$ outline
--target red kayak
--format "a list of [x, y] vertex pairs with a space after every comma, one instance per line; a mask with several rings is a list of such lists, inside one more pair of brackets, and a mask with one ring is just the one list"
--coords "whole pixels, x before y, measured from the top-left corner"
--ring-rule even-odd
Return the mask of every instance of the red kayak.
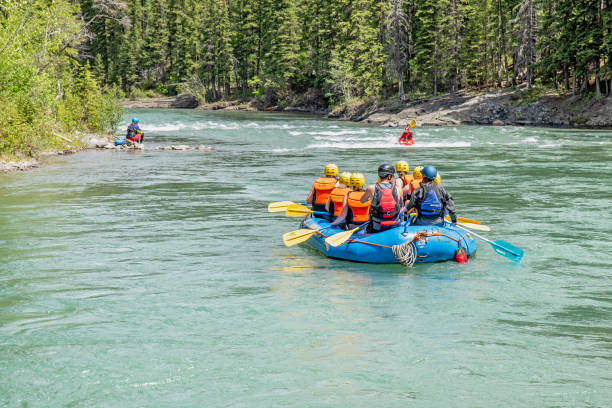
[[409, 146], [414, 144], [415, 143], [413, 139], [401, 139], [397, 142], [402, 145], [406, 145]]

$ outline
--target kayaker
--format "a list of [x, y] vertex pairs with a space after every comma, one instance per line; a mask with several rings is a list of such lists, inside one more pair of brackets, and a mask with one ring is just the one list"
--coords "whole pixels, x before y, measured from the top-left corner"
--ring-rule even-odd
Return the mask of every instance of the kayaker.
[[337, 164], [327, 164], [324, 169], [324, 177], [318, 178], [314, 183], [307, 197], [306, 201], [308, 204], [312, 204], [312, 211], [325, 211], [325, 207], [331, 191], [336, 187], [338, 181], [337, 178], [339, 171]]
[[342, 210], [340, 214], [332, 224], [333, 225], [338, 225], [345, 224], [345, 229], [351, 229], [364, 224], [369, 221], [369, 208], [371, 203], [371, 199], [365, 203], [361, 203], [361, 199], [365, 192], [363, 188], [365, 181], [364, 175], [360, 173], [353, 173], [350, 178], [350, 183], [352, 190], [346, 195], [342, 205]]
[[350, 187], [351, 173], [349, 172], [344, 172], [340, 174], [337, 186], [332, 190], [325, 206], [325, 210], [329, 212], [333, 217], [338, 217], [342, 210], [343, 203], [345, 200], [345, 196], [351, 191]]
[[361, 203], [365, 203], [371, 200], [370, 213], [370, 221], [367, 228], [369, 232], [379, 232], [399, 225], [399, 214], [402, 207], [402, 192], [395, 183], [394, 178], [395, 171], [394, 167], [388, 164], [382, 164], [378, 169], [379, 182], [369, 186], [360, 200]]
[[402, 160], [397, 162], [395, 166], [397, 174], [396, 183], [398, 187], [402, 190], [403, 196], [403, 200], [407, 201], [409, 197], [411, 192], [410, 185], [414, 177], [409, 173], [409, 166], [408, 162]]
[[139, 119], [135, 118], [132, 118], [132, 120], [130, 124], [127, 129], [126, 139], [134, 142], [143, 143], [144, 139], [144, 136], [139, 126]]
[[418, 215], [413, 223], [416, 225], [444, 225], [444, 220], [443, 216], [447, 211], [450, 216], [451, 222], [456, 223], [455, 205], [452, 196], [446, 191], [444, 187], [438, 184], [435, 180], [438, 175], [437, 169], [429, 164], [422, 169], [423, 180], [420, 187], [415, 190], [405, 208], [407, 213], [413, 208], [418, 209]]
[[411, 130], [410, 125], [407, 125], [404, 131], [398, 140], [399, 144], [411, 142], [413, 141], [413, 136]]

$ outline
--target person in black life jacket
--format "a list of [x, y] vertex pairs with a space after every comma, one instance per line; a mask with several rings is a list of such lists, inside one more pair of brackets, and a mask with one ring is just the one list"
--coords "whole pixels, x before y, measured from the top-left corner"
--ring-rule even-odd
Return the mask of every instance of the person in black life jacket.
[[128, 126], [127, 130], [126, 139], [134, 142], [143, 143], [144, 139], [144, 136], [139, 126], [139, 119], [135, 118], [132, 118], [131, 124]]
[[361, 203], [365, 203], [371, 200], [370, 211], [370, 221], [368, 225], [368, 232], [380, 232], [400, 225], [399, 216], [403, 204], [402, 199], [402, 191], [396, 184], [394, 178], [395, 170], [393, 166], [388, 164], [382, 164], [378, 169], [379, 182], [375, 184], [368, 186], [365, 193], [360, 200]]
[[444, 225], [444, 214], [448, 212], [452, 223], [456, 223], [455, 205], [452, 196], [446, 191], [444, 187], [438, 184], [435, 180], [438, 174], [435, 166], [427, 165], [422, 170], [423, 179], [421, 185], [413, 193], [410, 200], [406, 205], [406, 212], [413, 208], [418, 209], [418, 215], [413, 223], [416, 225]]
[[361, 203], [361, 198], [365, 193], [363, 187], [365, 183], [365, 177], [360, 173], [353, 173], [350, 178], [350, 184], [352, 189], [344, 198], [340, 214], [331, 225], [339, 225], [344, 224], [346, 230], [351, 229], [369, 222], [369, 208], [371, 201], [365, 203]]
[[339, 171], [338, 166], [334, 164], [327, 164], [324, 169], [324, 177], [318, 178], [314, 183], [307, 197], [306, 202], [312, 205], [312, 211], [326, 211], [325, 206], [333, 189], [337, 186], [338, 181], [337, 178]]

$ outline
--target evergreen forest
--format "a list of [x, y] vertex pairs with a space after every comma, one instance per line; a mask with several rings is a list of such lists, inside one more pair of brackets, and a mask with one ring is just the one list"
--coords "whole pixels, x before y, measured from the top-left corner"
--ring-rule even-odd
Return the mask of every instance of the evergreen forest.
[[213, 101], [234, 96], [260, 99], [266, 106], [310, 96], [318, 97], [327, 106], [354, 99], [398, 97], [402, 100], [415, 95], [434, 95], [466, 89], [482, 90], [523, 85], [530, 87], [538, 84], [567, 93], [609, 95], [612, 66], [612, 2], [607, 0], [127, 0], [81, 0], [84, 21], [91, 22], [89, 38], [82, 57], [90, 62], [97, 77], [105, 84], [116, 84], [127, 92], [152, 89], [164, 93], [190, 92], [203, 101]]
[[0, 103], [3, 108], [0, 130], [0, 154], [30, 154], [61, 142], [57, 135], [85, 129], [96, 132], [115, 128], [121, 116], [117, 98], [147, 94], [192, 94], [202, 103], [232, 98], [256, 101], [264, 107], [315, 103], [322, 107], [393, 98], [403, 101], [418, 97], [465, 90], [479, 91], [515, 87], [544, 87], [558, 92], [600, 97], [610, 95], [612, 72], [612, 0], [0, 0]]

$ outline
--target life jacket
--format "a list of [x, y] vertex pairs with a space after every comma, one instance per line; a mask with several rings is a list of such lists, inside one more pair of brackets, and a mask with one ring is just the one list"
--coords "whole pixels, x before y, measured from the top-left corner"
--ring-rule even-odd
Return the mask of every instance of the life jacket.
[[352, 221], [354, 224], [367, 222], [369, 219], [369, 210], [372, 200], [362, 204], [360, 200], [365, 192], [364, 191], [358, 192], [353, 191], [348, 194], [347, 199], [347, 204], [352, 215]]
[[424, 198], [420, 205], [418, 209], [419, 214], [427, 216], [443, 216], [443, 205], [441, 201], [438, 196], [437, 192], [434, 186], [428, 186], [424, 188]]
[[351, 192], [350, 188], [339, 188], [337, 187], [332, 190], [329, 197], [333, 205], [333, 209], [330, 207], [330, 214], [333, 210], [333, 215], [337, 217], [341, 214], [342, 210], [342, 206], [345, 196], [350, 190]]
[[336, 178], [330, 177], [326, 177], [317, 179], [314, 183], [314, 188], [313, 209], [316, 211], [325, 211], [325, 205], [332, 191], [335, 187], [337, 183]]
[[413, 176], [411, 175], [405, 174], [407, 175], [402, 176], [401, 179], [403, 181], [403, 185], [404, 187], [411, 184], [413, 180]]
[[410, 184], [411, 185], [410, 192], [411, 194], [415, 192], [414, 191], [420, 187], [422, 182], [422, 179], [413, 179]]
[[397, 224], [399, 212], [401, 208], [401, 203], [400, 199], [397, 195], [396, 189], [392, 185], [377, 183], [375, 187], [375, 194], [370, 208], [370, 213], [373, 221], [383, 227], [388, 227]]
[[127, 137], [127, 139], [132, 141], [139, 142], [141, 138], [141, 134], [138, 133], [136, 134], [135, 135], [131, 137]]

